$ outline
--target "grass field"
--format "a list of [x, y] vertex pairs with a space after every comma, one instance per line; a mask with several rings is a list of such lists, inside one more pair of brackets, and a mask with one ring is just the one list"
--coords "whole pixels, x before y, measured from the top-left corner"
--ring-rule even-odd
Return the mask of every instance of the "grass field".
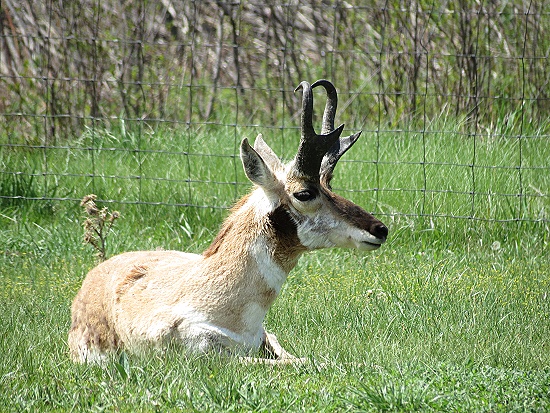
[[[442, 133], [365, 134], [337, 169], [335, 183], [338, 192], [376, 213], [390, 228], [390, 240], [378, 251], [367, 255], [345, 250], [320, 251], [304, 256], [291, 274], [266, 321], [267, 329], [276, 333], [285, 348], [310, 361], [301, 366], [244, 365], [226, 357], [187, 357], [172, 351], [139, 356], [123, 353], [105, 367], [75, 365], [69, 360], [66, 339], [70, 321], [70, 303], [95, 258], [89, 247], [82, 244], [82, 217], [77, 201], [2, 199], [0, 206], [0, 401], [1, 411], [198, 411], [460, 411], [467, 412], [550, 411], [550, 271], [548, 201], [550, 148], [547, 135], [524, 130], [529, 140], [488, 135], [475, 141], [441, 122], [432, 126]], [[199, 139], [184, 133], [181, 139], [162, 133], [143, 134], [91, 132], [72, 146], [47, 152], [48, 175], [39, 175], [44, 158], [43, 149], [0, 148], [0, 170], [33, 172], [38, 176], [2, 173], [0, 184], [3, 195], [78, 199], [90, 192], [122, 202], [107, 204], [123, 214], [109, 240], [108, 255], [128, 250], [162, 247], [201, 252], [214, 236], [225, 214], [222, 208], [249, 188], [233, 151], [240, 138], [233, 130], [213, 132], [204, 129]], [[265, 136], [277, 152], [291, 157], [296, 143], [288, 131], [286, 140]], [[182, 203], [209, 207], [177, 207], [169, 203]], [[135, 200], [162, 205], [137, 204]], [[131, 151], [137, 144], [143, 151]]]

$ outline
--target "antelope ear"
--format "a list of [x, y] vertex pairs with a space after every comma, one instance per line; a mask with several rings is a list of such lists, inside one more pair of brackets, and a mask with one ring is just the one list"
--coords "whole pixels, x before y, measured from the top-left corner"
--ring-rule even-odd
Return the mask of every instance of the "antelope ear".
[[277, 182], [277, 180], [273, 172], [259, 154], [250, 145], [246, 138], [241, 142], [240, 155], [243, 165], [245, 173], [250, 181], [263, 188], [268, 190], [274, 188]]
[[257, 135], [254, 145], [254, 149], [261, 157], [273, 172], [274, 171], [283, 169], [282, 163], [278, 157], [274, 152], [267, 144], [263, 139], [262, 133]]

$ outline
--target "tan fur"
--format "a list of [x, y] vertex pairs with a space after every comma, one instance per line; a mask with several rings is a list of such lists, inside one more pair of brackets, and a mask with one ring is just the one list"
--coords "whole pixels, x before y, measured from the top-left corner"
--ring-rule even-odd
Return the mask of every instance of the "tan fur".
[[[255, 242], [265, 243], [265, 249], [276, 264], [287, 274], [295, 266], [300, 255], [308, 249], [303, 246], [285, 208], [281, 207], [270, 215], [271, 223], [266, 215], [259, 220], [249, 194], [237, 203], [209, 248], [201, 255], [172, 251], [146, 251], [125, 253], [112, 258], [90, 271], [72, 305], [72, 324], [69, 334], [69, 342], [72, 358], [80, 362], [123, 348], [138, 348], [142, 346], [157, 346], [174, 339], [183, 343], [192, 342], [194, 338], [184, 335], [190, 321], [172, 311], [177, 304], [184, 302], [205, 317], [210, 324], [237, 334], [243, 334], [247, 327], [244, 323], [244, 312], [251, 302], [266, 312], [278, 296], [278, 291], [267, 283], [261, 273], [262, 269], [250, 254], [250, 250]], [[336, 198], [336, 203], [327, 208], [340, 211], [349, 201]], [[333, 194], [323, 196], [324, 201], [333, 199]], [[303, 186], [293, 182], [294, 189], [301, 190]], [[227, 343], [222, 339], [219, 346], [224, 347]], [[326, 188], [321, 188], [321, 193], [328, 193]]]
[[[272, 237], [274, 231], [264, 222], [255, 220], [253, 208], [245, 207], [248, 195], [238, 203], [210, 247], [201, 255], [190, 254], [174, 251], [146, 251], [125, 253], [112, 258], [93, 269], [87, 276], [73, 303], [72, 310], [72, 324], [69, 336], [69, 344], [73, 359], [83, 361], [83, 348], [94, 348], [101, 351], [115, 350], [138, 342], [151, 343], [171, 339], [178, 335], [177, 328], [186, 321], [171, 314], [171, 309], [182, 300], [202, 313], [215, 325], [240, 334], [245, 327], [242, 323], [242, 311], [250, 301], [267, 310], [278, 294], [260, 275], [256, 263], [248, 255], [247, 250], [262, 232]], [[304, 251], [297, 238], [287, 239], [272, 240], [273, 257], [279, 265], [289, 271], [295, 265], [300, 253]], [[157, 325], [157, 333], [151, 334], [149, 330], [151, 325]]]
[[[210, 246], [201, 255], [164, 250], [123, 253], [102, 263], [89, 272], [72, 304], [72, 321], [68, 341], [72, 358], [78, 362], [101, 360], [111, 353], [124, 348], [133, 349], [162, 346], [174, 341], [190, 351], [223, 351], [244, 354], [259, 350], [276, 359], [295, 359], [280, 346], [275, 336], [266, 332], [263, 327], [264, 317], [276, 298], [288, 274], [296, 264], [301, 254], [309, 250], [331, 247], [350, 247], [368, 251], [380, 247], [386, 240], [387, 228], [360, 207], [331, 192], [329, 184], [336, 161], [355, 141], [358, 135], [340, 140], [341, 127], [325, 136], [304, 136], [295, 160], [285, 167], [259, 135], [253, 149], [245, 138], [241, 145], [241, 158], [247, 177], [256, 185], [253, 191], [238, 201]], [[325, 146], [335, 144], [321, 161], [324, 153], [317, 150], [311, 139], [321, 139]], [[311, 91], [307, 83], [302, 82], [308, 94], [306, 110], [310, 110]], [[304, 162], [313, 162], [320, 171], [316, 176], [312, 167]], [[307, 150], [316, 150], [315, 156], [306, 154]], [[334, 129], [328, 123], [323, 129]], [[335, 104], [330, 104], [330, 111], [335, 110]], [[302, 128], [310, 135], [312, 129]]]

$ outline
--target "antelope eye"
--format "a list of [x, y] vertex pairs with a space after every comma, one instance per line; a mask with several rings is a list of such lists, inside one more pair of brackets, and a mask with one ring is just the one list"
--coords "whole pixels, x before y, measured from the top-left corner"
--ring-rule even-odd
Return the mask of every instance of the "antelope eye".
[[317, 196], [317, 194], [314, 190], [307, 189], [292, 194], [298, 200], [302, 202], [304, 202], [312, 200]]

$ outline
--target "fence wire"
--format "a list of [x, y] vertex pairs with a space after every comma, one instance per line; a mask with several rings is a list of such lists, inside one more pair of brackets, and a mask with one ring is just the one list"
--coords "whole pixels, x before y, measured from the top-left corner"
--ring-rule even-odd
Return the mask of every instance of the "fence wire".
[[[273, 2], [146, 0], [119, 2], [108, 0], [60, 1], [2, 0], [0, 10], [0, 202], [4, 205], [42, 201], [75, 202], [88, 192], [98, 193], [103, 201], [132, 204], [226, 208], [248, 185], [239, 165], [238, 148], [241, 139], [261, 132], [285, 159], [291, 158], [297, 143], [300, 97], [292, 92], [301, 80], [331, 79], [339, 90], [339, 117], [349, 131], [363, 130], [364, 149], [355, 149], [344, 165], [358, 177], [338, 184], [348, 197], [367, 196], [374, 200], [372, 208], [377, 214], [461, 218], [495, 221], [548, 221], [550, 169], [549, 155], [550, 9], [545, 1], [486, 2], [382, 1], [303, 1]], [[316, 98], [316, 112], [322, 111], [322, 99]]]

